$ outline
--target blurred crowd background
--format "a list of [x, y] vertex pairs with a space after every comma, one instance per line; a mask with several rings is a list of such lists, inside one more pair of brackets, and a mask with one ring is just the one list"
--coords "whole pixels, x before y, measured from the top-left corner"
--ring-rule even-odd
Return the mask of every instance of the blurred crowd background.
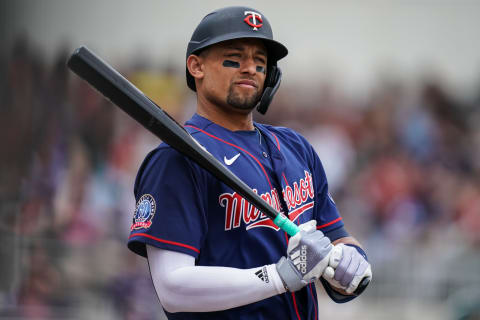
[[[362, 297], [346, 305], [336, 305], [320, 290], [320, 319], [480, 319], [480, 68], [478, 82], [469, 85], [477, 90], [452, 89], [445, 78], [434, 73], [406, 80], [385, 72], [368, 90], [359, 95], [353, 95], [345, 88], [326, 78], [306, 90], [303, 83], [289, 82], [282, 86], [266, 116], [256, 115], [256, 121], [294, 128], [305, 136], [318, 152], [327, 172], [331, 191], [349, 231], [364, 244], [373, 266], [374, 280]], [[2, 147], [0, 153], [0, 319], [165, 319], [149, 276], [146, 260], [128, 251], [126, 244], [134, 208], [133, 184], [137, 169], [147, 152], [160, 142], [68, 70], [65, 64], [74, 47], [57, 47], [47, 58], [28, 34], [21, 34], [0, 54], [0, 133]], [[185, 86], [184, 73], [167, 64], [153, 68], [141, 54], [115, 67], [180, 122], [186, 121], [195, 111], [195, 96]]]

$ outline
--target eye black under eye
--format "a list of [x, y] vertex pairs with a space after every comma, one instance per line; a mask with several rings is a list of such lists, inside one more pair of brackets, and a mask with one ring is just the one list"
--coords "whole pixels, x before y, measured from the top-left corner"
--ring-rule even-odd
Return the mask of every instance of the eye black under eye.
[[266, 67], [261, 66], [257, 66], [256, 69], [257, 72], [260, 72], [265, 74], [266, 73], [265, 68]]
[[224, 60], [223, 65], [225, 67], [240, 68], [240, 63], [235, 61], [229, 60]]

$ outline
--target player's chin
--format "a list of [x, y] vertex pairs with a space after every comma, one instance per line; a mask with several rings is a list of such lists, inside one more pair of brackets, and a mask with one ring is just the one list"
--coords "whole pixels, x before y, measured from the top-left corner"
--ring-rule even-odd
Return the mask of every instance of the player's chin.
[[258, 95], [256, 94], [243, 95], [241, 94], [230, 94], [227, 99], [227, 103], [232, 107], [237, 110], [243, 110], [250, 111], [255, 108], [256, 105], [258, 101]]

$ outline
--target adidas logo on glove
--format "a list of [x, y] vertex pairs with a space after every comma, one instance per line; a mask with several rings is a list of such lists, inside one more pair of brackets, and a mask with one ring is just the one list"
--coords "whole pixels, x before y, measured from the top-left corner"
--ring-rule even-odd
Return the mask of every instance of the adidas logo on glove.
[[302, 274], [306, 274], [307, 272], [307, 247], [306, 245], [302, 245], [299, 251], [298, 251], [293, 254], [292, 253], [291, 260], [292, 258], [294, 264], [297, 268]]

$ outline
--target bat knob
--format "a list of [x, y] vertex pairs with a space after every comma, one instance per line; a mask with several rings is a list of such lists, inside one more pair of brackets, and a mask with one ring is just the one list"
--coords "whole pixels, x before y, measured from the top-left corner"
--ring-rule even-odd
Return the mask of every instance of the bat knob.
[[370, 278], [364, 277], [362, 280], [355, 291], [354, 290], [354, 295], [358, 296], [359, 295], [366, 289], [370, 282]]

